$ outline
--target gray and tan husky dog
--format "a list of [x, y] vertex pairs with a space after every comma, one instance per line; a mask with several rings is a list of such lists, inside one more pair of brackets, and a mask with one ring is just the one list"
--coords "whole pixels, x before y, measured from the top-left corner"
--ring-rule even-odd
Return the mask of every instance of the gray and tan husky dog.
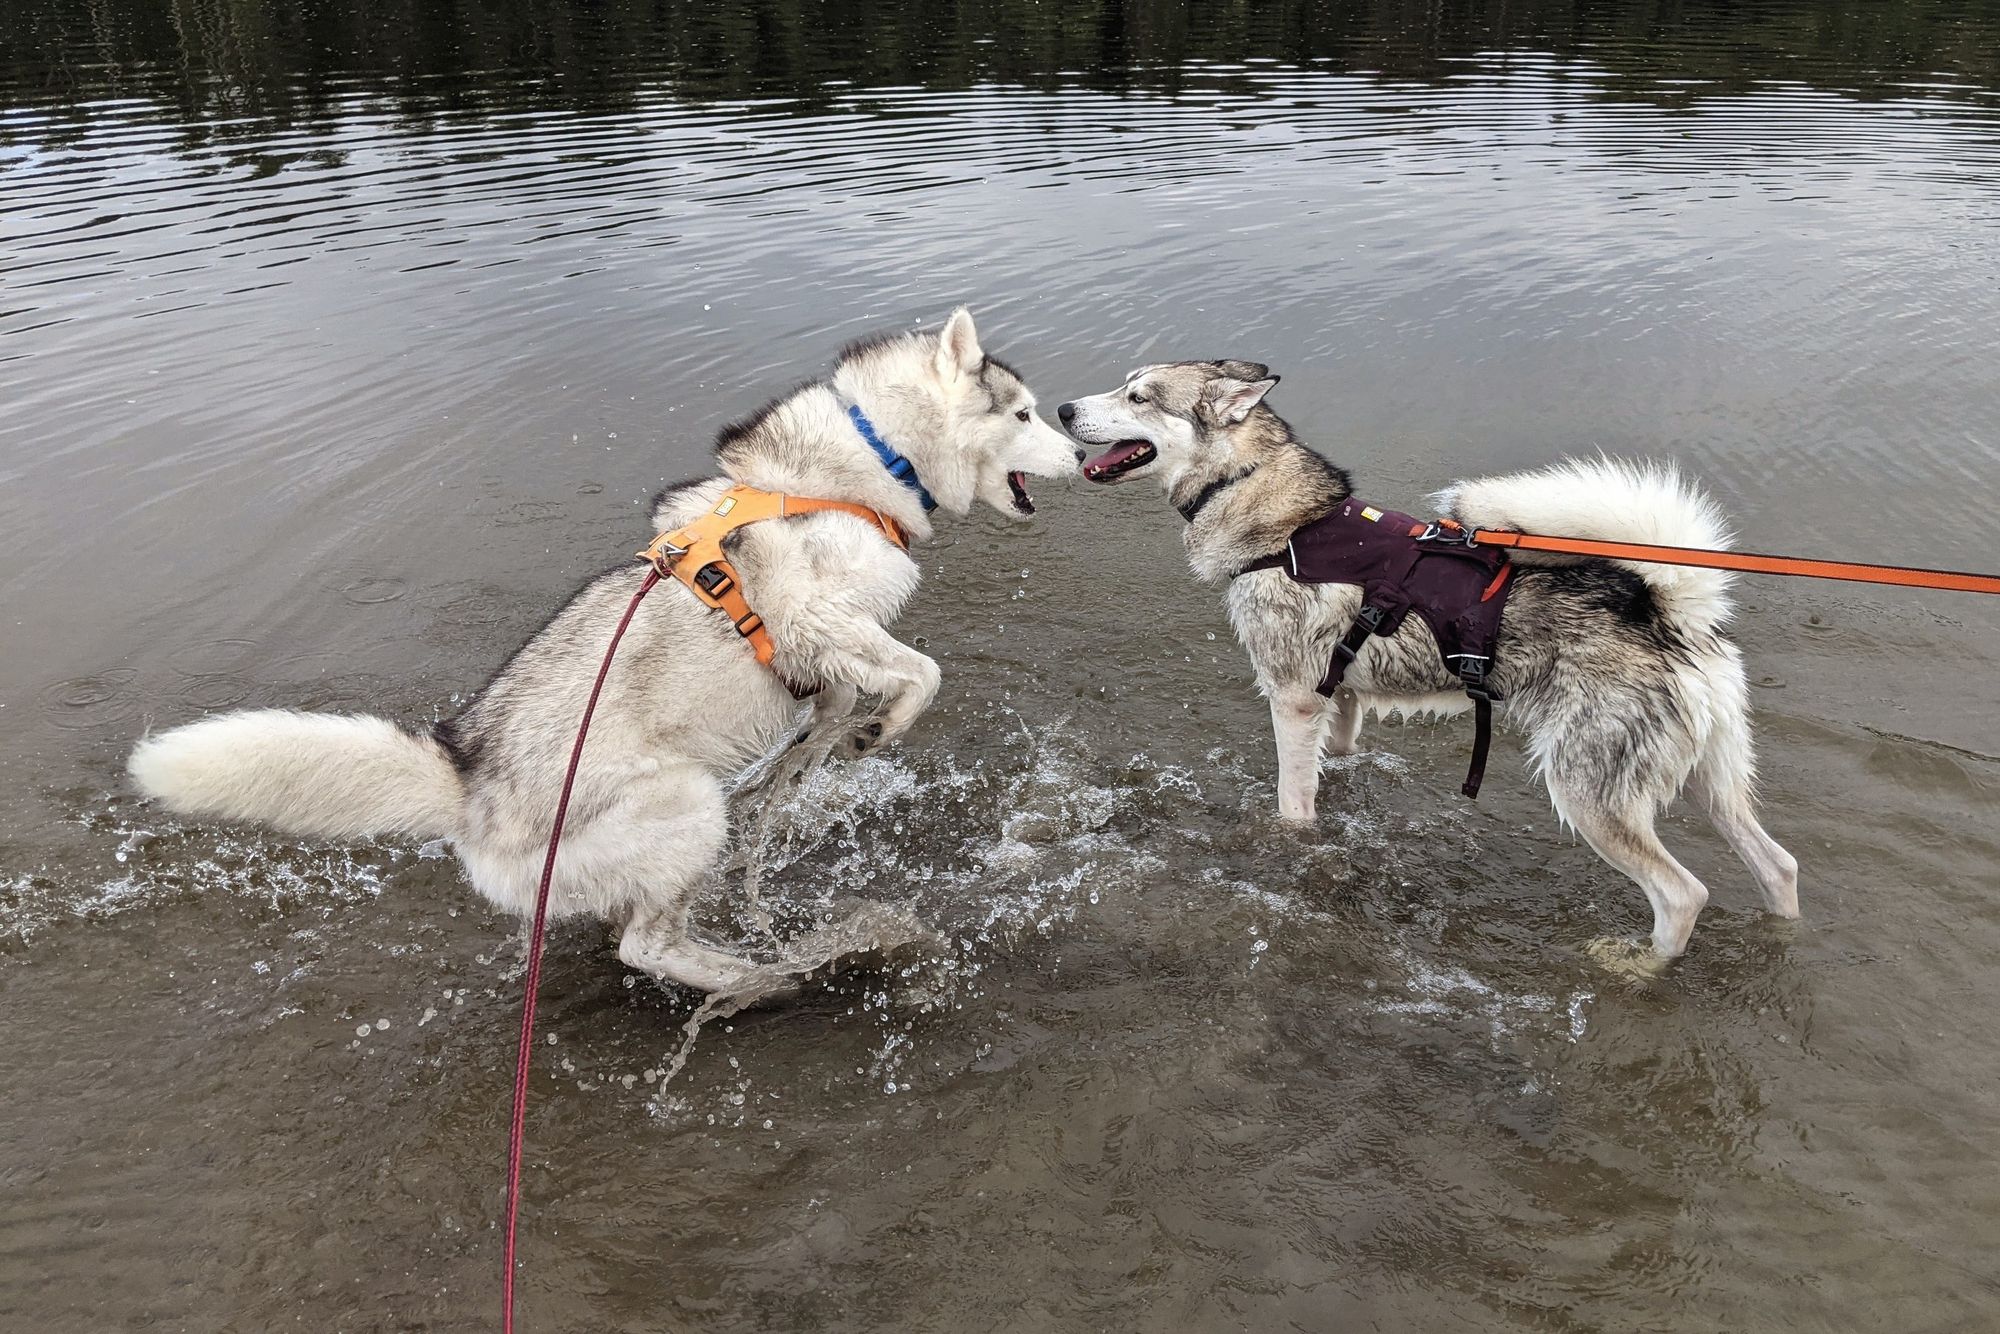
[[[577, 781], [550, 898], [551, 915], [599, 915], [622, 929], [619, 955], [629, 966], [706, 991], [731, 990], [751, 971], [746, 962], [688, 937], [690, 898], [726, 844], [725, 784], [798, 727], [800, 707], [784, 681], [817, 684], [806, 738], [856, 754], [899, 737], [928, 706], [940, 684], [939, 666], [886, 629], [919, 583], [918, 564], [862, 517], [825, 511], [743, 526], [730, 537], [729, 556], [777, 649], [772, 671], [760, 665], [729, 620], [668, 579], [640, 606], [605, 685]], [[139, 789], [177, 812], [262, 823], [294, 834], [337, 838], [387, 834], [450, 839], [477, 891], [504, 910], [532, 914], [549, 829], [578, 722], [612, 632], [646, 570], [630, 561], [592, 581], [519, 651], [459, 715], [429, 731], [408, 731], [384, 719], [271, 710], [228, 713], [145, 738], [128, 764]], [[717, 476], [663, 492], [653, 517], [657, 532], [673, 531], [709, 511], [732, 484], [870, 507], [894, 520], [915, 543], [933, 534], [924, 488], [944, 513], [965, 515], [977, 500], [1012, 518], [1033, 513], [1023, 477], [1073, 474], [1077, 455], [1063, 435], [1041, 420], [1022, 377], [983, 351], [970, 314], [959, 309], [940, 332], [881, 336], [846, 348], [830, 379], [804, 385], [719, 436]], [[919, 487], [898, 479], [863, 433], [863, 425], [912, 464]], [[855, 719], [857, 692], [882, 701], [873, 720]]]
[[[1731, 611], [1727, 575], [1717, 571], [1520, 553], [1490, 676], [1560, 816], [1612, 865], [1638, 883], [1653, 908], [1652, 949], [1664, 958], [1682, 954], [1708, 891], [1657, 839], [1654, 817], [1686, 786], [1755, 877], [1770, 913], [1797, 917], [1797, 862], [1758, 824], [1753, 797], [1753, 755], [1741, 654], [1722, 632]], [[1359, 612], [1363, 591], [1354, 584], [1306, 584], [1273, 567], [1244, 573], [1247, 565], [1285, 548], [1292, 532], [1332, 511], [1352, 493], [1349, 476], [1301, 443], [1263, 400], [1278, 380], [1256, 362], [1217, 361], [1144, 366], [1114, 391], [1060, 405], [1057, 414], [1074, 439], [1104, 451], [1083, 465], [1086, 478], [1106, 483], [1153, 475], [1189, 520], [1183, 537], [1196, 577], [1227, 584], [1227, 611], [1269, 701], [1279, 753], [1279, 814], [1290, 820], [1312, 820], [1322, 752], [1351, 754], [1366, 712], [1458, 712], [1469, 704], [1421, 617], [1410, 616], [1394, 636], [1369, 638], [1330, 700], [1314, 690]], [[1566, 462], [1537, 472], [1459, 482], [1434, 498], [1442, 515], [1476, 527], [1693, 547], [1726, 546], [1727, 534], [1711, 502], [1670, 468], [1599, 460]]]

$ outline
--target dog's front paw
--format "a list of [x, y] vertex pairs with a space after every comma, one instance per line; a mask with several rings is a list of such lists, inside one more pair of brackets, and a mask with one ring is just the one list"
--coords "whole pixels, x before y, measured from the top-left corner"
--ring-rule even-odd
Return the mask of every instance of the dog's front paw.
[[836, 748], [835, 753], [847, 759], [857, 759], [878, 748], [884, 741], [884, 726], [879, 720], [871, 720], [857, 725]]

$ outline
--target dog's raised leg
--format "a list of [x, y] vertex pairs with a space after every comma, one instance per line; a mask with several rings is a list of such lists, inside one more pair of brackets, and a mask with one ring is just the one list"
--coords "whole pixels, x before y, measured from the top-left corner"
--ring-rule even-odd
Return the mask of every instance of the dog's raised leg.
[[1279, 813], [1282, 820], [1304, 822], [1315, 819], [1321, 750], [1330, 717], [1327, 701], [1311, 689], [1281, 688], [1271, 693], [1270, 704], [1279, 762]]
[[855, 686], [846, 682], [835, 682], [825, 685], [813, 698], [812, 715], [806, 733], [800, 738], [801, 742], [817, 742], [823, 740], [832, 731], [845, 725], [854, 713], [858, 697]]
[[629, 967], [655, 977], [670, 980], [707, 993], [736, 991], [759, 969], [757, 964], [695, 942], [688, 934], [688, 904], [684, 903], [665, 910], [646, 907], [635, 909], [620, 939], [619, 959]]
[[827, 648], [813, 666], [823, 677], [850, 682], [864, 692], [881, 697], [884, 708], [879, 718], [859, 723], [847, 741], [849, 756], [858, 756], [902, 736], [930, 704], [938, 690], [942, 674], [935, 661], [895, 639], [879, 623], [858, 618], [822, 636]]

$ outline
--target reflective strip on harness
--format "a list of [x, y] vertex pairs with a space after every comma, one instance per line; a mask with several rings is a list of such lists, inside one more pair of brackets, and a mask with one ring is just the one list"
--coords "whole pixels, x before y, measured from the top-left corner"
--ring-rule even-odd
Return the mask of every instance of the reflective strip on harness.
[[[737, 570], [723, 554], [722, 544], [731, 532], [754, 522], [822, 512], [843, 512], [868, 522], [899, 549], [907, 550], [908, 540], [895, 520], [869, 507], [847, 502], [798, 497], [740, 485], [730, 487], [708, 513], [686, 526], [661, 535], [638, 554], [663, 576], [678, 581], [704, 604], [727, 615], [737, 632], [750, 643], [758, 663], [771, 668], [776, 649], [763, 619], [748, 605]], [[795, 695], [802, 697], [813, 692], [786, 682]]]

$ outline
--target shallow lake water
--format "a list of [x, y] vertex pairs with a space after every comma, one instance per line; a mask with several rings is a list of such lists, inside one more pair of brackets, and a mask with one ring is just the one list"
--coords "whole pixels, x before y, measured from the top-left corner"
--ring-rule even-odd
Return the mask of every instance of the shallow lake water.
[[[139, 731], [238, 704], [369, 710], [415, 722], [447, 714], [581, 581], [642, 543], [652, 491], [704, 468], [711, 436], [867, 331], [935, 321], [962, 300], [1049, 405], [1169, 357], [1252, 356], [1285, 376], [1271, 403], [1375, 498], [1408, 510], [1452, 477], [1598, 450], [1675, 458], [1706, 481], [1754, 549], [1993, 570], [2000, 495], [2000, 10], [1989, 4], [875, 4], [361, 0], [17, 0], [0, 15], [0, 980], [8, 1020], [0, 1117], [0, 1325], [11, 1330], [469, 1330], [496, 1327], [504, 1139], [523, 949], [434, 849], [319, 845], [158, 817], [131, 799], [120, 763]], [[848, 895], [905, 903], [949, 938], [949, 969], [868, 968], [706, 1031], [666, 1082], [694, 997], [625, 974], [601, 930], [566, 926], [553, 937], [531, 1102], [520, 1313], [528, 1330], [1968, 1330], [2000, 1326], [2000, 818], [1999, 606], [1973, 597], [1767, 580], [1739, 585], [1771, 832], [1802, 860], [1802, 923], [1765, 919], [1746, 874], [1696, 815], [1670, 816], [1663, 837], [1714, 891], [1687, 958], [1650, 982], [1607, 973], [1590, 943], [1648, 928], [1642, 897], [1558, 828], [1506, 736], [1477, 805], [1457, 797], [1469, 726], [1369, 727], [1368, 754], [1330, 766], [1315, 829], [1277, 825], [1268, 721], [1212, 591], [1192, 584], [1158, 490], [1049, 485], [1031, 531], [986, 516], [946, 526], [901, 629], [945, 667], [939, 703], [900, 748], [823, 774], [780, 815], [764, 889], [795, 915]]]

